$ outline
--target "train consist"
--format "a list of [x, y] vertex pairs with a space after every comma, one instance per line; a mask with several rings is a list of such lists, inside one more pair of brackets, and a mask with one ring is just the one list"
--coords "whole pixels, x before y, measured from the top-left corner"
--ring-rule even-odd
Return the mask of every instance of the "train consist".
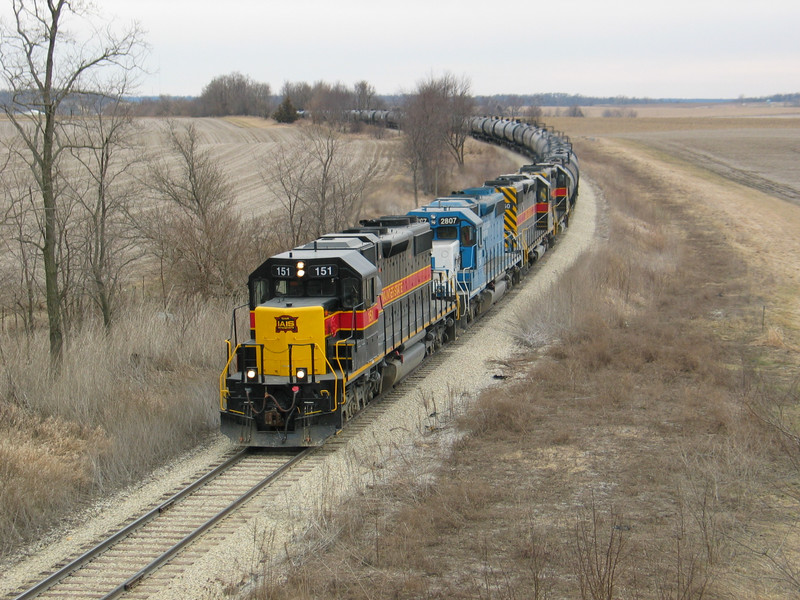
[[[329, 234], [266, 260], [249, 275], [249, 339], [240, 343], [236, 338], [236, 311], [232, 337], [227, 342], [227, 362], [220, 378], [220, 430], [239, 445], [294, 447], [320, 445], [371, 400], [396, 383], [504, 295], [545, 252], [559, 232], [567, 226], [578, 190], [579, 166], [568, 139], [550, 129], [509, 120], [475, 116], [464, 123], [476, 138], [508, 146], [531, 157], [535, 161], [512, 174], [502, 175], [478, 187], [461, 190], [401, 216], [389, 216], [361, 222], [359, 227]], [[390, 118], [390, 113], [369, 115], [376, 122]]]

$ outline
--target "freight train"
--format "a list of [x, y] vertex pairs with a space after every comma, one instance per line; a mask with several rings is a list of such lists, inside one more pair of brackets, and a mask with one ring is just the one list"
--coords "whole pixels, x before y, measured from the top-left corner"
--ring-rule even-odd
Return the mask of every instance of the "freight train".
[[[267, 259], [250, 274], [248, 282], [249, 339], [238, 342], [235, 310], [232, 337], [227, 342], [227, 361], [220, 378], [219, 407], [222, 433], [240, 445], [271, 447], [319, 446], [373, 399], [398, 382], [441, 346], [454, 338], [514, 286], [568, 224], [578, 191], [579, 164], [567, 137], [538, 125], [488, 117], [474, 117], [464, 122], [474, 138], [507, 146], [534, 159], [514, 174], [501, 175], [483, 185], [458, 191], [402, 215], [361, 221], [360, 226], [327, 235]], [[386, 122], [392, 115], [372, 112], [368, 118]]]

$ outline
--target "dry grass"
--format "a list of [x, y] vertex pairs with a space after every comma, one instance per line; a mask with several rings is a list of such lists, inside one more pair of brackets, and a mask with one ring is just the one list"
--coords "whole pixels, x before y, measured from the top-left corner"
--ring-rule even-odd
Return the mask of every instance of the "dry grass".
[[216, 385], [227, 319], [223, 307], [208, 305], [175, 306], [169, 313], [149, 304], [129, 309], [108, 337], [101, 326], [87, 326], [71, 341], [60, 373], [51, 379], [39, 365], [48, 365], [48, 347], [44, 332], [31, 339], [5, 332], [0, 343], [4, 349], [0, 363], [0, 507], [0, 553], [5, 553], [32, 539], [89, 499], [139, 478], [164, 461], [192, 446], [216, 426]]
[[547, 304], [531, 310], [520, 336], [531, 348], [516, 364], [518, 377], [482, 395], [460, 423], [464, 433], [432, 477], [415, 477], [416, 469], [401, 469], [393, 480], [330, 510], [304, 543], [314, 550], [291, 565], [289, 576], [267, 578], [252, 598], [722, 598], [783, 598], [796, 593], [800, 572], [795, 567], [799, 545], [794, 525], [798, 499], [800, 442], [796, 401], [783, 366], [799, 362], [785, 353], [794, 342], [788, 333], [762, 329], [761, 311], [770, 292], [768, 277], [755, 277], [725, 238], [686, 205], [672, 187], [645, 168], [588, 146], [578, 148], [584, 169], [603, 190], [607, 204], [602, 227], [608, 241], [561, 278]]

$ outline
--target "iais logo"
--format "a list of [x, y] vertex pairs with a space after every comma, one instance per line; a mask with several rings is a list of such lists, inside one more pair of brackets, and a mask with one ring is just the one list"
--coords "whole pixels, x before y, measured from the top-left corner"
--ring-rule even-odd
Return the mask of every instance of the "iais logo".
[[297, 317], [285, 315], [275, 317], [276, 321], [276, 333], [285, 332], [291, 332], [296, 333], [298, 332], [297, 321]]

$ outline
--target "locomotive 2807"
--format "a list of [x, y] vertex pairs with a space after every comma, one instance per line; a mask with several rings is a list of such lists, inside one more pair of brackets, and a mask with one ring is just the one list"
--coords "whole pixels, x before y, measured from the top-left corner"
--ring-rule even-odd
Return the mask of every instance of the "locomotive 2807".
[[474, 118], [465, 123], [477, 138], [508, 145], [536, 159], [521, 170], [436, 200], [405, 215], [362, 221], [359, 227], [328, 235], [267, 259], [248, 277], [250, 338], [239, 343], [234, 334], [227, 342], [227, 362], [220, 378], [220, 431], [239, 444], [257, 446], [311, 446], [321, 444], [375, 397], [395, 384], [506, 293], [546, 250], [560, 230], [567, 226], [577, 193], [579, 169], [567, 138], [538, 126], [490, 118]]

